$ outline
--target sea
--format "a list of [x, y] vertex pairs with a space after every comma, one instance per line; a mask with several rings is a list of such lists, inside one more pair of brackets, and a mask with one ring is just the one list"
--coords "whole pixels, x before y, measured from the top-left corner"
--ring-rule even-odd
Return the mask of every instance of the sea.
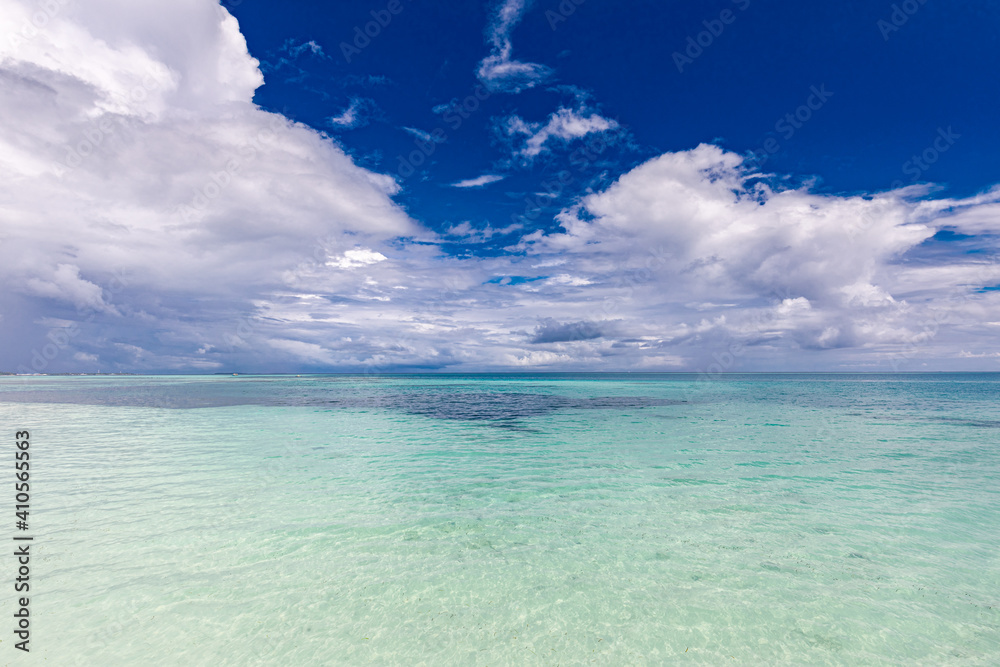
[[[7, 440], [0, 508], [9, 555], [0, 557], [0, 661], [7, 664], [94, 665], [1000, 665], [1000, 374], [425, 374], [395, 375], [40, 376], [0, 378], [0, 424]], [[23, 528], [16, 517], [15, 435], [30, 432], [30, 508]], [[15, 648], [18, 598], [29, 597], [30, 656]], [[15, 593], [16, 545], [30, 544], [30, 592]]]

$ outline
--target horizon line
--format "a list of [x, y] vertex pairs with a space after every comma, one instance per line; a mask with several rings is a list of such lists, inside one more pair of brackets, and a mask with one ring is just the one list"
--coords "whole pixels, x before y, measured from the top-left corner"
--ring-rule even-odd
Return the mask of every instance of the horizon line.
[[175, 377], [179, 376], [212, 377], [278, 376], [329, 376], [333, 375], [356, 376], [405, 376], [428, 375], [693, 375], [700, 376], [801, 374], [806, 375], [919, 375], [942, 374], [1000, 374], [1000, 370], [961, 370], [885, 371], [859, 370], [831, 371], [827, 370], [719, 371], [554, 371], [550, 370], [534, 371], [390, 371], [380, 372], [358, 371], [296, 372], [242, 372], [236, 371], [205, 373], [183, 372], [128, 372], [98, 373], [69, 372], [47, 373], [20, 373], [0, 372], [0, 377], [55, 377], [78, 376], [94, 377], [117, 376], [148, 377]]

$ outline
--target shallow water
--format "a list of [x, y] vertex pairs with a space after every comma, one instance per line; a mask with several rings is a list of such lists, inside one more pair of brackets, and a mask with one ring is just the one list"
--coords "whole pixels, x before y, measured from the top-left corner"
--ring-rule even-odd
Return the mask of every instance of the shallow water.
[[[1000, 664], [1000, 375], [625, 375], [42, 377], [0, 379], [0, 421], [8, 431], [32, 430], [32, 658], [57, 665], [448, 664]], [[12, 632], [0, 630], [0, 652], [12, 660]], [[6, 585], [3, 609], [13, 610], [12, 586]], [[13, 580], [13, 558], [3, 568]]]

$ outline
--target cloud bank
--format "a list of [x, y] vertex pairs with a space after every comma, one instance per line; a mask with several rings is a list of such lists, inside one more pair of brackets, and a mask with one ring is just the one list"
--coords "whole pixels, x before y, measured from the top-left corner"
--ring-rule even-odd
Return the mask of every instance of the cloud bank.
[[[562, 209], [549, 231], [463, 222], [439, 237], [414, 220], [393, 199], [400, 187], [391, 177], [359, 167], [335, 142], [315, 130], [254, 106], [253, 96], [263, 79], [232, 15], [208, 0], [187, 0], [167, 6], [94, 0], [81, 7], [63, 4], [38, 28], [34, 3], [6, 0], [0, 6], [0, 112], [0, 226], [0, 369], [45, 371], [263, 371], [444, 369], [635, 370], [845, 369], [902, 370], [996, 368], [995, 343], [1000, 315], [1000, 270], [988, 245], [1000, 231], [1000, 189], [967, 199], [934, 199], [927, 187], [847, 196], [823, 194], [756, 172], [741, 156], [710, 145], [658, 155]], [[593, 110], [561, 108], [542, 123], [521, 122], [513, 131], [524, 159], [616, 125]], [[504, 2], [490, 35], [494, 50], [483, 80], [514, 92], [543, 79], [546, 71], [511, 59], [510, 34], [525, 4]], [[446, 241], [471, 247], [502, 235], [507, 253], [446, 253]], [[947, 253], [947, 233], [976, 235], [980, 253]], [[486, 186], [493, 176], [464, 181], [466, 187]]]
[[[0, 79], [6, 92], [0, 99], [5, 122], [0, 130], [0, 165], [4, 206], [0, 268], [4, 283], [3, 314], [7, 327], [5, 365], [23, 365], [47, 343], [43, 317], [73, 318], [85, 309], [93, 319], [90, 333], [74, 338], [72, 347], [44, 366], [49, 370], [69, 361], [75, 352], [99, 356], [108, 363], [206, 368], [219, 365], [195, 351], [213, 349], [211, 329], [254, 309], [254, 299], [283, 283], [283, 274], [305, 261], [325, 261], [325, 253], [414, 234], [421, 229], [390, 198], [398, 188], [393, 178], [358, 168], [340, 148], [313, 130], [253, 105], [254, 90], [264, 82], [233, 17], [214, 2], [189, 0], [168, 6], [95, 0], [82, 5], [61, 4], [40, 28], [34, 25], [37, 8], [33, 3], [4, 1], [0, 42]], [[118, 352], [111, 341], [129, 344], [133, 359]], [[120, 287], [112, 299], [110, 284]]]

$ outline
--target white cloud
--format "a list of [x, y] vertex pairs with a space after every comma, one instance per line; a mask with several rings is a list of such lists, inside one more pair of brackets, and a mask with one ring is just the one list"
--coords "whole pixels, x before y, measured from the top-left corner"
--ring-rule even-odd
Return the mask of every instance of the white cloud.
[[348, 106], [341, 114], [329, 118], [329, 123], [337, 127], [345, 129], [353, 129], [367, 125], [375, 107], [374, 103], [371, 99], [364, 98], [351, 97]]
[[468, 221], [464, 221], [460, 223], [449, 227], [446, 232], [448, 236], [463, 237], [465, 242], [470, 243], [481, 243], [489, 240], [494, 236], [498, 235], [502, 236], [518, 231], [523, 228], [523, 225], [515, 223], [502, 228], [494, 228], [488, 223], [481, 229], [476, 228]]
[[387, 260], [387, 256], [367, 248], [358, 248], [345, 251], [342, 256], [333, 258], [327, 261], [325, 265], [343, 269], [351, 269], [366, 266]]
[[522, 18], [529, 4], [528, 0], [502, 0], [487, 32], [492, 53], [480, 62], [477, 74], [481, 82], [492, 92], [518, 93], [542, 83], [551, 76], [553, 70], [541, 64], [521, 62], [513, 59], [511, 33]]
[[558, 274], [558, 275], [548, 278], [545, 284], [552, 285], [568, 286], [575, 287], [589, 285], [593, 284], [592, 280], [568, 274]]
[[339, 361], [333, 353], [329, 350], [318, 344], [286, 339], [273, 339], [268, 341], [269, 345], [278, 350], [290, 353], [292, 356], [308, 363], [327, 365], [336, 365]]
[[57, 300], [61, 300], [72, 304], [80, 310], [92, 309], [98, 311], [113, 314], [119, 314], [116, 309], [105, 301], [101, 287], [80, 277], [80, 270], [78, 266], [66, 264], [58, 264], [47, 278], [31, 277], [26, 280], [26, 288], [35, 295]]
[[[400, 188], [393, 178], [361, 168], [321, 133], [252, 104], [261, 77], [232, 16], [208, 0], [170, 5], [89, 0], [86, 12], [69, 5], [31, 40], [10, 47], [9, 30], [27, 20], [35, 4], [8, 0], [2, 6], [0, 45], [0, 196], [4, 207], [0, 241], [0, 371], [32, 365], [33, 353], [54, 340], [66, 341], [45, 371], [104, 370], [242, 370], [450, 368], [473, 371], [517, 365], [557, 370], [672, 370], [809, 368], [980, 367], [1000, 320], [1000, 292], [981, 290], [1000, 282], [1000, 266], [973, 252], [923, 262], [904, 261], [944, 226], [978, 236], [1000, 233], [1000, 190], [961, 200], [936, 200], [913, 189], [859, 196], [820, 195], [806, 187], [781, 190], [752, 175], [740, 156], [709, 146], [657, 156], [561, 211], [556, 233], [460, 222], [447, 231], [449, 244], [479, 244], [502, 234], [523, 233], [508, 255], [445, 256], [438, 237], [414, 221], [391, 198]], [[612, 122], [579, 105], [515, 133], [526, 156], [598, 132], [614, 132]], [[517, 19], [524, 5], [506, 3]]]
[[318, 43], [313, 40], [298, 44], [293, 40], [287, 40], [283, 48], [289, 55], [293, 59], [308, 51], [313, 55], [325, 58], [327, 57], [323, 49]]
[[441, 131], [433, 134], [416, 128], [408, 127], [403, 127], [402, 129], [411, 135], [424, 142], [442, 143], [446, 140], [446, 136]]
[[[747, 169], [741, 157], [711, 145], [656, 157], [621, 176], [612, 186], [587, 196], [560, 214], [561, 232], [528, 231], [510, 256], [463, 258], [442, 256], [432, 245], [405, 245], [386, 260], [332, 275], [306, 267], [288, 281], [303, 294], [337, 294], [323, 299], [270, 299], [260, 307], [263, 320], [283, 323], [281, 337], [319, 345], [347, 368], [449, 368], [473, 370], [518, 366], [552, 369], [712, 370], [842, 368], [895, 369], [964, 366], [972, 369], [981, 359], [960, 357], [958, 351], [996, 334], [989, 322], [1000, 322], [1000, 292], [979, 293], [979, 287], [1000, 282], [1000, 266], [973, 257], [941, 264], [899, 262], [936, 232], [991, 202], [969, 199], [938, 207], [905, 191], [853, 197], [818, 194], [805, 187], [783, 191], [769, 187]], [[448, 229], [448, 236], [479, 244], [501, 231], [464, 221]]]
[[[6, 321], [13, 316], [24, 326], [4, 328], [2, 365], [25, 365], [45, 342], [46, 329], [30, 323], [47, 317], [85, 322], [86, 327], [48, 368], [72, 364], [75, 353], [96, 354], [96, 346], [107, 346], [109, 366], [115, 358], [141, 369], [157, 363], [186, 365], [206, 343], [217, 343], [260, 303], [260, 297], [283, 286], [286, 275], [308, 262], [321, 267], [330, 256], [352, 257], [350, 248], [363, 244], [374, 257], [379, 243], [423, 232], [390, 198], [399, 189], [393, 178], [357, 167], [339, 147], [314, 130], [258, 108], [251, 101], [262, 78], [233, 17], [211, 0], [193, 0], [177, 5], [90, 0], [84, 6], [66, 5], [29, 39], [18, 32], [38, 8], [33, 2], [4, 1], [0, 40], [0, 115], [0, 195], [4, 202], [0, 272], [5, 288], [0, 303]], [[130, 347], [112, 346], [108, 340], [130, 339]], [[134, 348], [148, 351], [133, 357]]]
[[597, 113], [582, 107], [575, 109], [562, 107], [548, 117], [546, 123], [530, 123], [515, 115], [505, 118], [500, 127], [507, 136], [515, 138], [523, 137], [516, 152], [520, 157], [530, 160], [548, 149], [548, 144], [553, 140], [568, 142], [585, 137], [590, 134], [612, 131], [619, 127], [616, 121], [602, 117]]
[[[755, 356], [772, 349], [878, 349], [884, 358], [917, 342], [921, 354], [930, 354], [950, 336], [938, 322], [929, 327], [935, 305], [955, 321], [967, 321], [963, 310], [997, 307], [995, 296], [973, 294], [973, 289], [1000, 276], [1000, 267], [975, 260], [900, 270], [895, 262], [946, 225], [961, 225], [989, 201], [973, 200], [940, 204], [908, 200], [899, 193], [846, 197], [815, 194], [804, 188], [779, 191], [749, 179], [741, 157], [707, 144], [693, 150], [659, 156], [623, 175], [609, 189], [588, 196], [559, 215], [564, 232], [523, 239], [521, 248], [541, 257], [568, 256], [571, 264], [605, 270], [612, 257], [620, 271], [637, 270], [644, 278], [628, 285], [630, 295], [617, 307], [650, 312], [650, 321], [683, 319], [686, 305], [728, 303], [730, 313], [697, 336], [701, 345], [715, 337], [723, 348], [733, 342], [758, 345]], [[934, 287], [930, 302], [910, 303], [901, 294]], [[689, 337], [683, 326], [663, 339], [668, 344], [682, 345]], [[943, 303], [946, 295], [958, 302]], [[659, 285], [670, 287], [658, 295]]]
[[452, 187], [461, 188], [479, 188], [492, 183], [498, 182], [504, 179], [504, 176], [498, 175], [487, 174], [471, 179], [463, 180], [452, 184]]

